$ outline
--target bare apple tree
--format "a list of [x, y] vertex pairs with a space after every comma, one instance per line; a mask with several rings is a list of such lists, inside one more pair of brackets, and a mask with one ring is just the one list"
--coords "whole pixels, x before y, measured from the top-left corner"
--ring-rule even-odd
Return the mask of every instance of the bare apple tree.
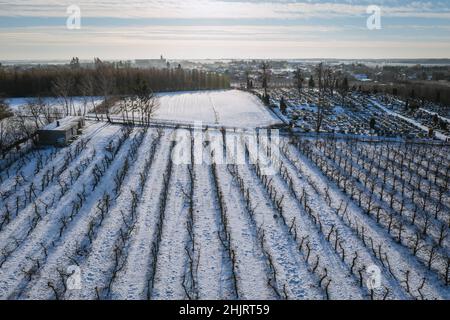
[[151, 120], [155, 115], [159, 107], [159, 102], [156, 96], [153, 92], [149, 86], [148, 82], [144, 80], [140, 80], [135, 88], [134, 103], [135, 106], [140, 115], [140, 120], [143, 125], [149, 126]]
[[71, 109], [73, 105], [72, 100], [72, 94], [74, 86], [74, 81], [73, 77], [60, 75], [55, 79], [53, 83], [52, 88], [53, 93], [58, 99], [63, 104], [65, 113], [66, 116], [70, 115], [73, 111]]

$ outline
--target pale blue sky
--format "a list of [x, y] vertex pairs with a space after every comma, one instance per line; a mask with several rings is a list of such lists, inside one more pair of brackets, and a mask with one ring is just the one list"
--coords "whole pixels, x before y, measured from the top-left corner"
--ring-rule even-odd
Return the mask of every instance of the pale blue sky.
[[[374, 0], [302, 0], [259, 1], [255, 0], [186, 0], [182, 1], [166, 0], [96, 0], [92, 1], [60, 0], [24, 0], [0, 1], [0, 60], [41, 59], [68, 59], [74, 55], [86, 60], [96, 56], [109, 59], [155, 58], [162, 54], [172, 59], [233, 58], [450, 58], [450, 1]], [[366, 21], [369, 15], [365, 12], [368, 5], [377, 5], [381, 7], [382, 30], [371, 30], [366, 29]], [[81, 30], [68, 30], [66, 26], [66, 10], [69, 5], [78, 5], [81, 10]]]

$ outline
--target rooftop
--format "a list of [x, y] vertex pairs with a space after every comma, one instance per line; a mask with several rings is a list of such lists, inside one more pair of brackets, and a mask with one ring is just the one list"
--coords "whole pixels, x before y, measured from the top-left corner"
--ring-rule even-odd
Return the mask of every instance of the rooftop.
[[64, 118], [51, 123], [41, 129], [41, 131], [64, 131], [73, 127], [77, 125], [82, 119], [82, 117], [78, 116], [68, 116]]

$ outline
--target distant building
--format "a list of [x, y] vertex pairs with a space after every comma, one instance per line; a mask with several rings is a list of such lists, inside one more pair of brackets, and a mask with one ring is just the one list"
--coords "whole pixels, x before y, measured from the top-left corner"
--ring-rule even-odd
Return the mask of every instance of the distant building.
[[76, 138], [80, 130], [84, 127], [85, 123], [84, 117], [74, 116], [69, 116], [54, 122], [37, 131], [39, 144], [43, 145], [64, 146]]
[[170, 65], [166, 59], [161, 55], [160, 59], [139, 59], [135, 60], [135, 66], [139, 68], [153, 68], [162, 69], [166, 68]]

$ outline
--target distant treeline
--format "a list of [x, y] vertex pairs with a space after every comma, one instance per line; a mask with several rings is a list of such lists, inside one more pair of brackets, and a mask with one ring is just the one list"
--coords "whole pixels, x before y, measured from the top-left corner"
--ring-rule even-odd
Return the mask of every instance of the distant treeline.
[[63, 66], [41, 66], [28, 68], [0, 67], [0, 95], [7, 97], [15, 97], [58, 96], [62, 88], [70, 96], [92, 95], [96, 96], [113, 95], [126, 95], [133, 94], [140, 83], [145, 82], [152, 91], [157, 92], [215, 89], [226, 89], [230, 87], [229, 76], [210, 72], [184, 69], [180, 67], [176, 68], [156, 69], [140, 69], [127, 66], [119, 66], [101, 63], [91, 68], [84, 68], [77, 65]]
[[368, 91], [378, 93], [386, 93], [395, 95], [404, 100], [424, 100], [447, 106], [450, 106], [450, 85], [446, 83], [442, 83], [429, 81], [425, 81], [421, 82], [416, 82], [394, 83], [390, 84], [370, 83], [359, 84], [359, 88], [364, 91]]

